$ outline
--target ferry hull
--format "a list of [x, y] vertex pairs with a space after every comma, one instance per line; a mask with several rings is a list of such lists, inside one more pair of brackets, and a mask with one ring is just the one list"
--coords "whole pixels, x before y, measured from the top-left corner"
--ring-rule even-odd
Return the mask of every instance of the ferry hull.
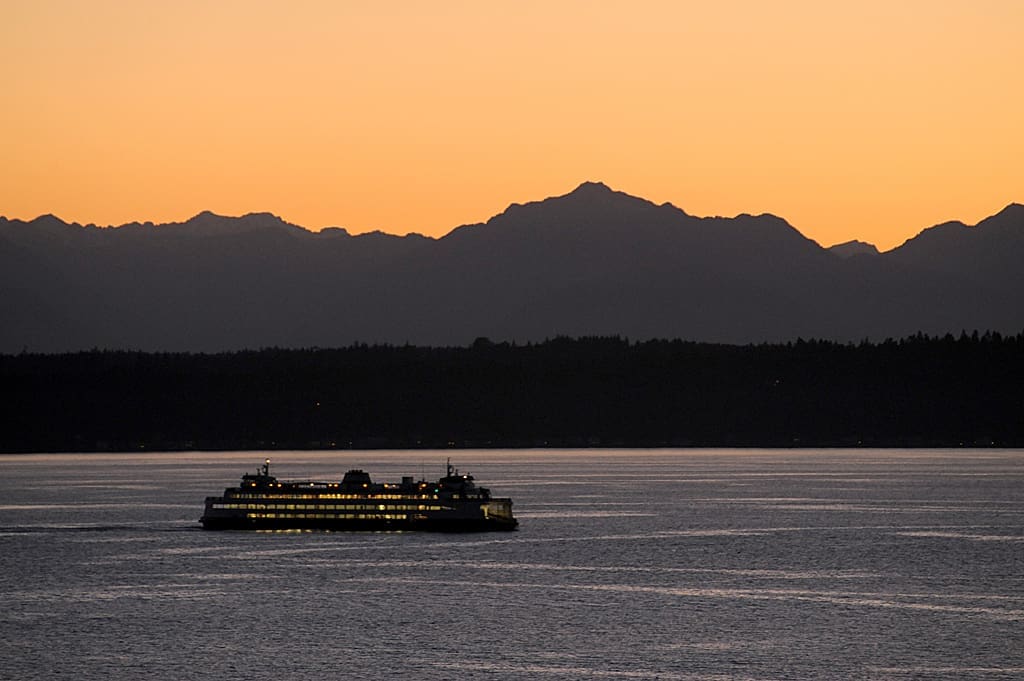
[[514, 531], [517, 526], [516, 520], [506, 521], [494, 519], [441, 519], [373, 520], [282, 519], [253, 519], [242, 517], [204, 517], [200, 521], [205, 530], [267, 531], [302, 530], [350, 532], [411, 532], [470, 533], [475, 532]]

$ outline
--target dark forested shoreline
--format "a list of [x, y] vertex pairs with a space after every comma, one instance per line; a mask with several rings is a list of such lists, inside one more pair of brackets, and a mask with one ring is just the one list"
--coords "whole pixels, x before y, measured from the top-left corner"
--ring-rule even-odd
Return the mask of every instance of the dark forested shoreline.
[[936, 338], [921, 335], [878, 343], [845, 344], [817, 341], [738, 346], [672, 341], [631, 342], [618, 338], [561, 338], [522, 346], [481, 340], [466, 348], [356, 345], [341, 349], [267, 350], [216, 354], [168, 354], [104, 351], [57, 355], [0, 355], [0, 385], [4, 414], [0, 428], [0, 452], [230, 449], [625, 446], [866, 447], [1024, 446], [1024, 335], [975, 334]]

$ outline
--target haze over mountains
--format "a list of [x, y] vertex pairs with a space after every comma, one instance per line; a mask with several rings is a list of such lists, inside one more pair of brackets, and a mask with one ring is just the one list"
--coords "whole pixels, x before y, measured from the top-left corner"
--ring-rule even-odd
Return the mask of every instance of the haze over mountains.
[[816, 338], [844, 341], [980, 330], [1017, 333], [1024, 329], [1024, 205], [1012, 204], [973, 227], [955, 221], [931, 227], [888, 253], [855, 241], [825, 250], [773, 215], [696, 218], [669, 204], [659, 205], [615, 191], [599, 183], [584, 183], [567, 195], [509, 208], [485, 223], [459, 227], [440, 239], [377, 233], [353, 236], [338, 227], [314, 233], [261, 212], [234, 219], [204, 212], [181, 224], [134, 223], [114, 228], [70, 225], [50, 215], [29, 222], [0, 219], [0, 352], [58, 352], [100, 348], [158, 351], [215, 351], [268, 347], [344, 346], [355, 342], [430, 345], [467, 345], [478, 337], [527, 343], [556, 336], [619, 335], [634, 339], [673, 338], [738, 344]]

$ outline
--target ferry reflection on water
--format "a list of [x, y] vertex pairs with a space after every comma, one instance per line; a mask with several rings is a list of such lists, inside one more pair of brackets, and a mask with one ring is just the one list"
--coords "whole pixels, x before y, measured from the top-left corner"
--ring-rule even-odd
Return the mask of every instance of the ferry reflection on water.
[[354, 531], [374, 531], [387, 530], [461, 532], [514, 530], [519, 522], [513, 516], [511, 499], [491, 497], [489, 489], [475, 485], [473, 476], [460, 474], [448, 461], [445, 475], [435, 482], [403, 477], [400, 483], [374, 483], [367, 472], [357, 469], [349, 470], [340, 482], [296, 481], [280, 481], [270, 474], [270, 462], [268, 458], [255, 474], [244, 474], [240, 486], [226, 488], [222, 496], [206, 498], [204, 515], [199, 519], [206, 530], [272, 530], [305, 529]]

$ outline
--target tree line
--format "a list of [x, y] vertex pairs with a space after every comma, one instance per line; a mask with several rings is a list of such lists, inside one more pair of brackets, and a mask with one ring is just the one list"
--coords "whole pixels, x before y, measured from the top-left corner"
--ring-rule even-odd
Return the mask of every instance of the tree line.
[[440, 348], [359, 344], [337, 349], [269, 349], [213, 354], [172, 354], [99, 350], [61, 355], [0, 355], [0, 452], [463, 447], [895, 447], [1024, 446], [1024, 335], [975, 334], [935, 337], [920, 334], [903, 339], [846, 344], [817, 340], [738, 346], [667, 340], [633, 342], [619, 337], [561, 338], [523, 345], [479, 339], [469, 346]]

